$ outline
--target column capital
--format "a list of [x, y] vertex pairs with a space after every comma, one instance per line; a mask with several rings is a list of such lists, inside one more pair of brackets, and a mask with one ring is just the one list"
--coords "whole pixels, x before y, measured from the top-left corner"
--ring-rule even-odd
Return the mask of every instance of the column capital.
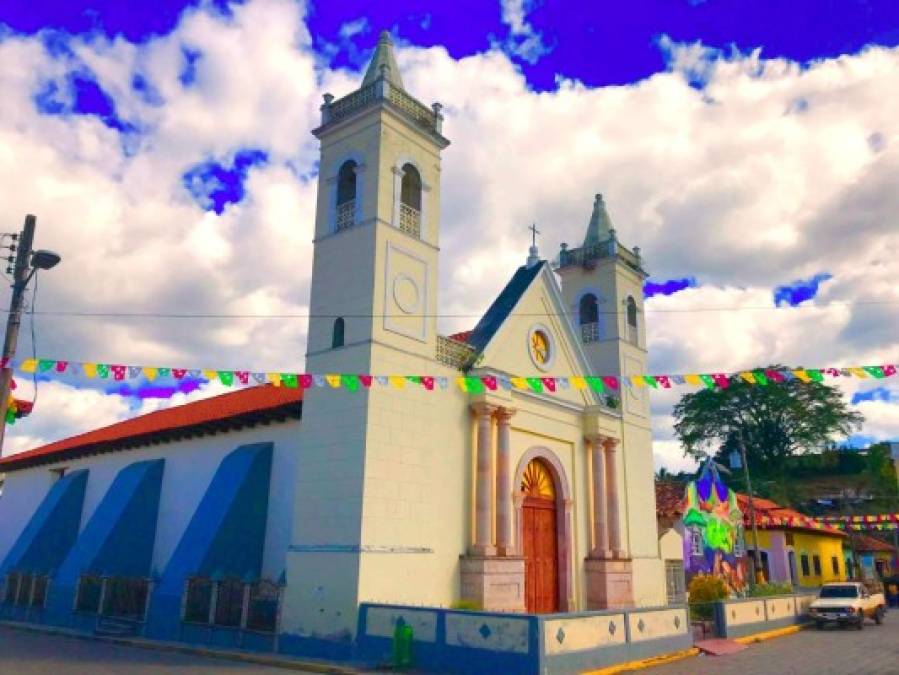
[[619, 439], [612, 437], [604, 437], [601, 442], [605, 450], [610, 453], [614, 452], [617, 448], [620, 443]]
[[477, 401], [470, 404], [470, 409], [479, 416], [486, 417], [492, 416], [497, 409], [496, 405], [488, 403], [484, 401]]
[[516, 409], [503, 406], [497, 406], [494, 414], [498, 421], [508, 421], [515, 415], [517, 411]]

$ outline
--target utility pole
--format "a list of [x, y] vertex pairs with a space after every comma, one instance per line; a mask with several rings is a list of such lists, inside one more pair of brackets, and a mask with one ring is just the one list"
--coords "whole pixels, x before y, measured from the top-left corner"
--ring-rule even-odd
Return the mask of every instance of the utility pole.
[[754, 568], [752, 578], [753, 585], [758, 582], [759, 577], [763, 572], [761, 562], [757, 524], [754, 506], [754, 497], [748, 469], [748, 465], [745, 445], [741, 429], [737, 431], [741, 453], [745, 479], [746, 483], [749, 502], [749, 512], [753, 530], [754, 546]]
[[12, 374], [11, 359], [15, 355], [24, 299], [24, 292], [29, 278], [28, 274], [30, 266], [29, 256], [31, 255], [36, 223], [35, 215], [28, 214], [25, 219], [24, 227], [18, 241], [13, 273], [12, 293], [4, 343], [2, 357], [8, 359], [6, 367], [0, 369], [0, 457], [3, 452], [3, 443], [7, 424], [6, 419]]

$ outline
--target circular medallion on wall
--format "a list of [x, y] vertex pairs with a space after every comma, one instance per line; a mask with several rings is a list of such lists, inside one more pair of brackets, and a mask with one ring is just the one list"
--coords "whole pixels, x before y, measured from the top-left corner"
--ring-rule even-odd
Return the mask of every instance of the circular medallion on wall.
[[397, 306], [403, 312], [407, 314], [411, 314], [420, 308], [421, 299], [419, 288], [413, 279], [404, 274], [398, 274], [393, 281], [393, 296]]
[[527, 343], [528, 353], [532, 361], [537, 368], [543, 371], [548, 371], [552, 366], [555, 356], [555, 344], [551, 333], [547, 327], [541, 324], [536, 324], [529, 329]]

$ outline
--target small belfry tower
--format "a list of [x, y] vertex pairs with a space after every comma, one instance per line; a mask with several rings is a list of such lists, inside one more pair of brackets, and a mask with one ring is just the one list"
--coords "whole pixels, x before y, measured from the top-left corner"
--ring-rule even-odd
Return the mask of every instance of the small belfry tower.
[[[306, 365], [307, 373], [400, 374], [432, 372], [435, 358], [440, 192], [440, 153], [450, 142], [442, 136], [440, 105], [425, 106], [404, 90], [389, 34], [383, 32], [360, 88], [340, 99], [325, 94], [320, 127], [312, 131], [321, 143]], [[387, 597], [397, 601], [408, 600], [415, 586], [408, 581], [422, 571], [402, 567], [428, 557], [416, 555], [429, 537], [427, 490], [410, 487], [410, 474], [428, 475], [428, 467], [415, 464], [427, 461], [426, 430], [428, 412], [416, 412], [407, 390], [363, 386], [353, 394], [318, 386], [305, 391], [292, 537], [286, 564], [287, 589], [281, 621], [285, 633], [301, 637], [352, 638], [359, 601]], [[399, 439], [389, 434], [398, 429], [408, 430], [408, 438]]]
[[659, 568], [654, 498], [654, 476], [650, 413], [648, 392], [645, 386], [634, 386], [628, 383], [628, 376], [647, 373], [647, 354], [643, 304], [643, 283], [648, 276], [638, 247], [628, 249], [620, 243], [601, 194], [597, 194], [583, 244], [573, 250], [562, 244], [557, 268], [565, 301], [586, 354], [595, 374], [620, 376], [622, 382], [621, 400], [623, 475], [619, 476], [619, 484], [625, 485], [624, 500], [628, 551], [624, 552], [631, 559], [634, 599], [640, 605], [640, 597], [664, 597], [664, 589], [650, 588], [664, 580], [664, 572]]

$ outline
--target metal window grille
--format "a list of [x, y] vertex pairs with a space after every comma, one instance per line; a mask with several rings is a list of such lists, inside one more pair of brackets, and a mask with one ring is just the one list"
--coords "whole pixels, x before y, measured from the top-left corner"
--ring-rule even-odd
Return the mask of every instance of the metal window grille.
[[684, 562], [679, 560], [665, 560], [667, 596], [670, 603], [679, 604], [685, 602], [686, 594]]
[[420, 211], [409, 205], [404, 203], [400, 203], [400, 230], [416, 238], [420, 238], [421, 218]]
[[17, 597], [15, 605], [19, 606], [26, 607], [30, 605], [30, 599], [33, 577], [29, 574], [21, 574], [20, 577]]
[[19, 577], [18, 573], [13, 572], [8, 575], [7, 574], [4, 598], [4, 604], [14, 604], [18, 593]]
[[348, 229], [355, 224], [355, 200], [350, 200], [336, 206], [336, 224], [335, 229], [338, 231]]
[[30, 607], [41, 608], [45, 606], [48, 584], [48, 577], [44, 576], [35, 577]]
[[244, 584], [239, 580], [222, 580], [218, 585], [214, 623], [221, 626], [232, 627], [240, 627], [243, 610]]
[[208, 579], [195, 578], [188, 581], [184, 621], [209, 624], [211, 601], [212, 603], [212, 582]]
[[109, 616], [131, 619], [143, 619], [145, 611], [149, 585], [147, 579], [133, 578], [108, 578], [102, 614]]
[[594, 322], [590, 323], [581, 324], [581, 331], [582, 341], [585, 343], [599, 342], [600, 338], [600, 328], [598, 322]]
[[76, 603], [76, 611], [92, 613], [98, 613], [100, 608], [100, 599], [102, 587], [102, 580], [99, 576], [85, 575], [80, 578]]
[[275, 633], [280, 592], [279, 586], [269, 581], [263, 580], [251, 585], [249, 597], [246, 628], [250, 630]]
[[698, 556], [703, 555], [703, 544], [701, 532], [697, 529], [691, 529], [691, 555]]
[[820, 556], [816, 554], [813, 557], [813, 561], [814, 573], [816, 576], [820, 576], [822, 572]]

